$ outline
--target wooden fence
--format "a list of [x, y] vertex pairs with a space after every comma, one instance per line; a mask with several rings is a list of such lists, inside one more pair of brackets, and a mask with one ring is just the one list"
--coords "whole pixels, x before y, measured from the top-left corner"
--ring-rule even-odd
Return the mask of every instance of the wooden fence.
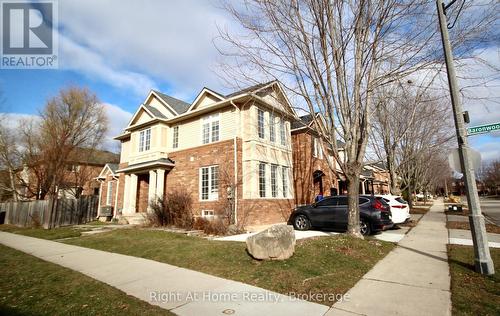
[[40, 225], [46, 228], [51, 228], [79, 224], [83, 224], [93, 220], [97, 216], [98, 202], [98, 196], [84, 196], [77, 199], [58, 199], [12, 202], [0, 203], [0, 212], [6, 211], [5, 220], [5, 224], [10, 224], [23, 227], [28, 227]]

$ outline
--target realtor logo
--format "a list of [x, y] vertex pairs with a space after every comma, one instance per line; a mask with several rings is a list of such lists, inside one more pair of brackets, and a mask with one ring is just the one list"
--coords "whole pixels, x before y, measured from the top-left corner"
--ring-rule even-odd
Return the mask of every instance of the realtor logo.
[[35, 1], [2, 1], [1, 6], [2, 28], [1, 32], [2, 36], [1, 45], [1, 68], [28, 69], [38, 69], [57, 68], [57, 38], [56, 34], [57, 26], [57, 4], [53, 1], [33, 2]]

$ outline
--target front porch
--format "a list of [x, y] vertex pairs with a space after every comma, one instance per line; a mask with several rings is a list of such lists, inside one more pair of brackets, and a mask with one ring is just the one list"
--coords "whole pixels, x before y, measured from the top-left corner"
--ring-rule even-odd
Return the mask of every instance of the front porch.
[[175, 164], [169, 159], [161, 159], [161, 160], [148, 163], [138, 164], [129, 166], [118, 171], [124, 173], [123, 201], [121, 213], [116, 215], [121, 215], [125, 217], [140, 217], [144, 218], [147, 213], [151, 212], [153, 204], [159, 199], [163, 199], [165, 195], [166, 180], [166, 176]]

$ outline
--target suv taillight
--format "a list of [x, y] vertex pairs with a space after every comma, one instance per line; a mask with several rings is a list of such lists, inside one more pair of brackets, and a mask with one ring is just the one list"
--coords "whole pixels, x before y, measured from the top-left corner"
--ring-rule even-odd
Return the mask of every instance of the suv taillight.
[[378, 200], [376, 199], [373, 204], [372, 206], [376, 209], [382, 211], [386, 211], [386, 209], [382, 203]]
[[407, 207], [404, 205], [395, 205], [391, 207], [396, 208], [402, 208], [400, 209]]

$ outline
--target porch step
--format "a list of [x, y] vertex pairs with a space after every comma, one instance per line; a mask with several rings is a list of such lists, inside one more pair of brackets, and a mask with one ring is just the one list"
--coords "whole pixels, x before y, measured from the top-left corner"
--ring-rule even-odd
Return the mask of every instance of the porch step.
[[126, 219], [129, 224], [132, 225], [143, 225], [147, 223], [147, 214], [143, 213], [137, 213], [133, 215], [121, 215], [122, 218]]

